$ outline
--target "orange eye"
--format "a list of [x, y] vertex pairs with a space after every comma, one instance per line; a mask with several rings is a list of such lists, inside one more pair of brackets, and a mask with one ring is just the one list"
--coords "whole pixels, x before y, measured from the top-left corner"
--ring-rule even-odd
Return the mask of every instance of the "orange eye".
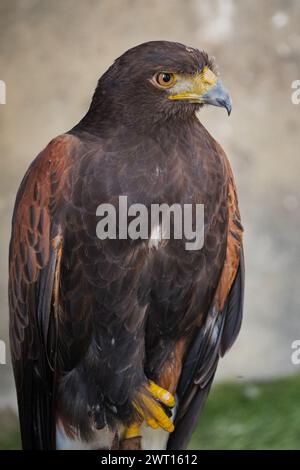
[[168, 88], [174, 85], [176, 81], [176, 78], [174, 73], [163, 72], [156, 74], [156, 81], [161, 87]]

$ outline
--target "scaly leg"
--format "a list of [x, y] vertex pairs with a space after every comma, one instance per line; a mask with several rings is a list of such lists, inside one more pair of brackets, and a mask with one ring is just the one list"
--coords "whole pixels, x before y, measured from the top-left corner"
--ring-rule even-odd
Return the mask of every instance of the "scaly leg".
[[132, 439], [140, 436], [140, 427], [144, 419], [150, 428], [156, 429], [160, 427], [170, 433], [174, 430], [174, 426], [171, 420], [164, 410], [161, 404], [165, 405], [171, 409], [175, 404], [174, 398], [171, 393], [151, 381], [139, 391], [136, 398], [133, 403], [134, 406], [139, 416], [139, 418], [128, 426], [125, 430], [124, 435], [124, 439]]

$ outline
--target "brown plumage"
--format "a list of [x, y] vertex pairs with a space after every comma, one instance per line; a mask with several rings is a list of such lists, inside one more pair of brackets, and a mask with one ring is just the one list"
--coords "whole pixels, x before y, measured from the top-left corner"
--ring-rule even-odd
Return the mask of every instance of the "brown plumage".
[[[228, 99], [202, 94], [201, 103], [190, 99], [169, 100], [165, 91], [149, 80], [164, 71], [190, 77], [213, 66], [207, 55], [177, 43], [158, 41], [136, 47], [120, 57], [100, 79], [88, 113], [75, 128], [53, 140], [34, 161], [25, 175], [18, 193], [13, 216], [9, 276], [10, 332], [12, 354], [18, 398], [23, 448], [55, 448], [56, 422], [62, 423], [67, 434], [88, 440], [92, 438], [94, 426], [99, 429], [107, 425], [114, 431], [121, 423], [128, 424], [136, 414], [132, 404], [149, 378], [175, 394], [178, 402], [174, 431], [169, 437], [168, 448], [181, 448], [186, 446], [211, 385], [219, 358], [231, 346], [239, 331], [242, 315], [244, 272], [242, 248], [242, 231], [235, 186], [229, 162], [221, 148], [200, 123], [194, 112], [206, 103], [229, 107]], [[148, 207], [154, 203], [205, 204], [204, 247], [200, 250], [186, 251], [185, 240], [171, 240], [154, 250], [146, 240], [100, 240], [96, 235], [96, 209], [99, 204], [109, 202], [116, 205], [119, 195], [128, 195], [128, 204], [141, 203]]]

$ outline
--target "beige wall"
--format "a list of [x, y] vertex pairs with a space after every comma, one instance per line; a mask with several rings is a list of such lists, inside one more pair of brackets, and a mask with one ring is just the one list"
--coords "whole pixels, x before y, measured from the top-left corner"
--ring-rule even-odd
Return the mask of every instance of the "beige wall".
[[[201, 111], [200, 118], [226, 150], [234, 168], [239, 189], [240, 202], [246, 233], [247, 282], [245, 319], [241, 335], [231, 354], [222, 363], [219, 375], [253, 377], [300, 371], [290, 363], [291, 341], [300, 337], [299, 301], [300, 255], [300, 187], [299, 134], [300, 107], [291, 103], [291, 81], [300, 78], [300, 0], [293, 0], [162, 0], [141, 1], [130, 0], [1, 0], [0, 5], [0, 78], [7, 84], [7, 105], [0, 105], [0, 129], [1, 183], [0, 206], [1, 217], [0, 236], [0, 339], [7, 339], [7, 255], [11, 215], [15, 194], [21, 178], [30, 161], [52, 137], [67, 130], [77, 122], [85, 111], [98, 78], [117, 56], [135, 44], [154, 39], [175, 40], [205, 49], [216, 57], [223, 80], [233, 97], [234, 109], [230, 119], [218, 108]], [[0, 366], [0, 397], [3, 403], [14, 399], [11, 389], [11, 371], [9, 366]]]

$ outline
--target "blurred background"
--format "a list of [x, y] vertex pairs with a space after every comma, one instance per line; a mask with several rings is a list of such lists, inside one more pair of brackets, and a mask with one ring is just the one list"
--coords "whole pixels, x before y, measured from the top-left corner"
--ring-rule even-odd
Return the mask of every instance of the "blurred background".
[[300, 159], [300, 106], [291, 103], [292, 82], [300, 78], [300, 0], [112, 0], [0, 0], [0, 79], [7, 84], [6, 104], [0, 104], [0, 130], [1, 182], [0, 205], [0, 339], [6, 342], [6, 365], [0, 365], [0, 449], [20, 448], [14, 387], [8, 345], [7, 264], [11, 217], [16, 190], [30, 162], [51, 138], [72, 128], [87, 110], [97, 80], [115, 58], [134, 45], [150, 40], [164, 39], [177, 41], [206, 50], [216, 57], [222, 79], [232, 95], [234, 106], [230, 119], [219, 108], [204, 109], [198, 117], [224, 148], [232, 164], [236, 178], [245, 233], [246, 277], [245, 317], [241, 333], [234, 347], [220, 363], [216, 382], [190, 446], [195, 449], [300, 449], [300, 411], [299, 407], [300, 367], [291, 363], [291, 343], [300, 337], [299, 309], [300, 275]]

